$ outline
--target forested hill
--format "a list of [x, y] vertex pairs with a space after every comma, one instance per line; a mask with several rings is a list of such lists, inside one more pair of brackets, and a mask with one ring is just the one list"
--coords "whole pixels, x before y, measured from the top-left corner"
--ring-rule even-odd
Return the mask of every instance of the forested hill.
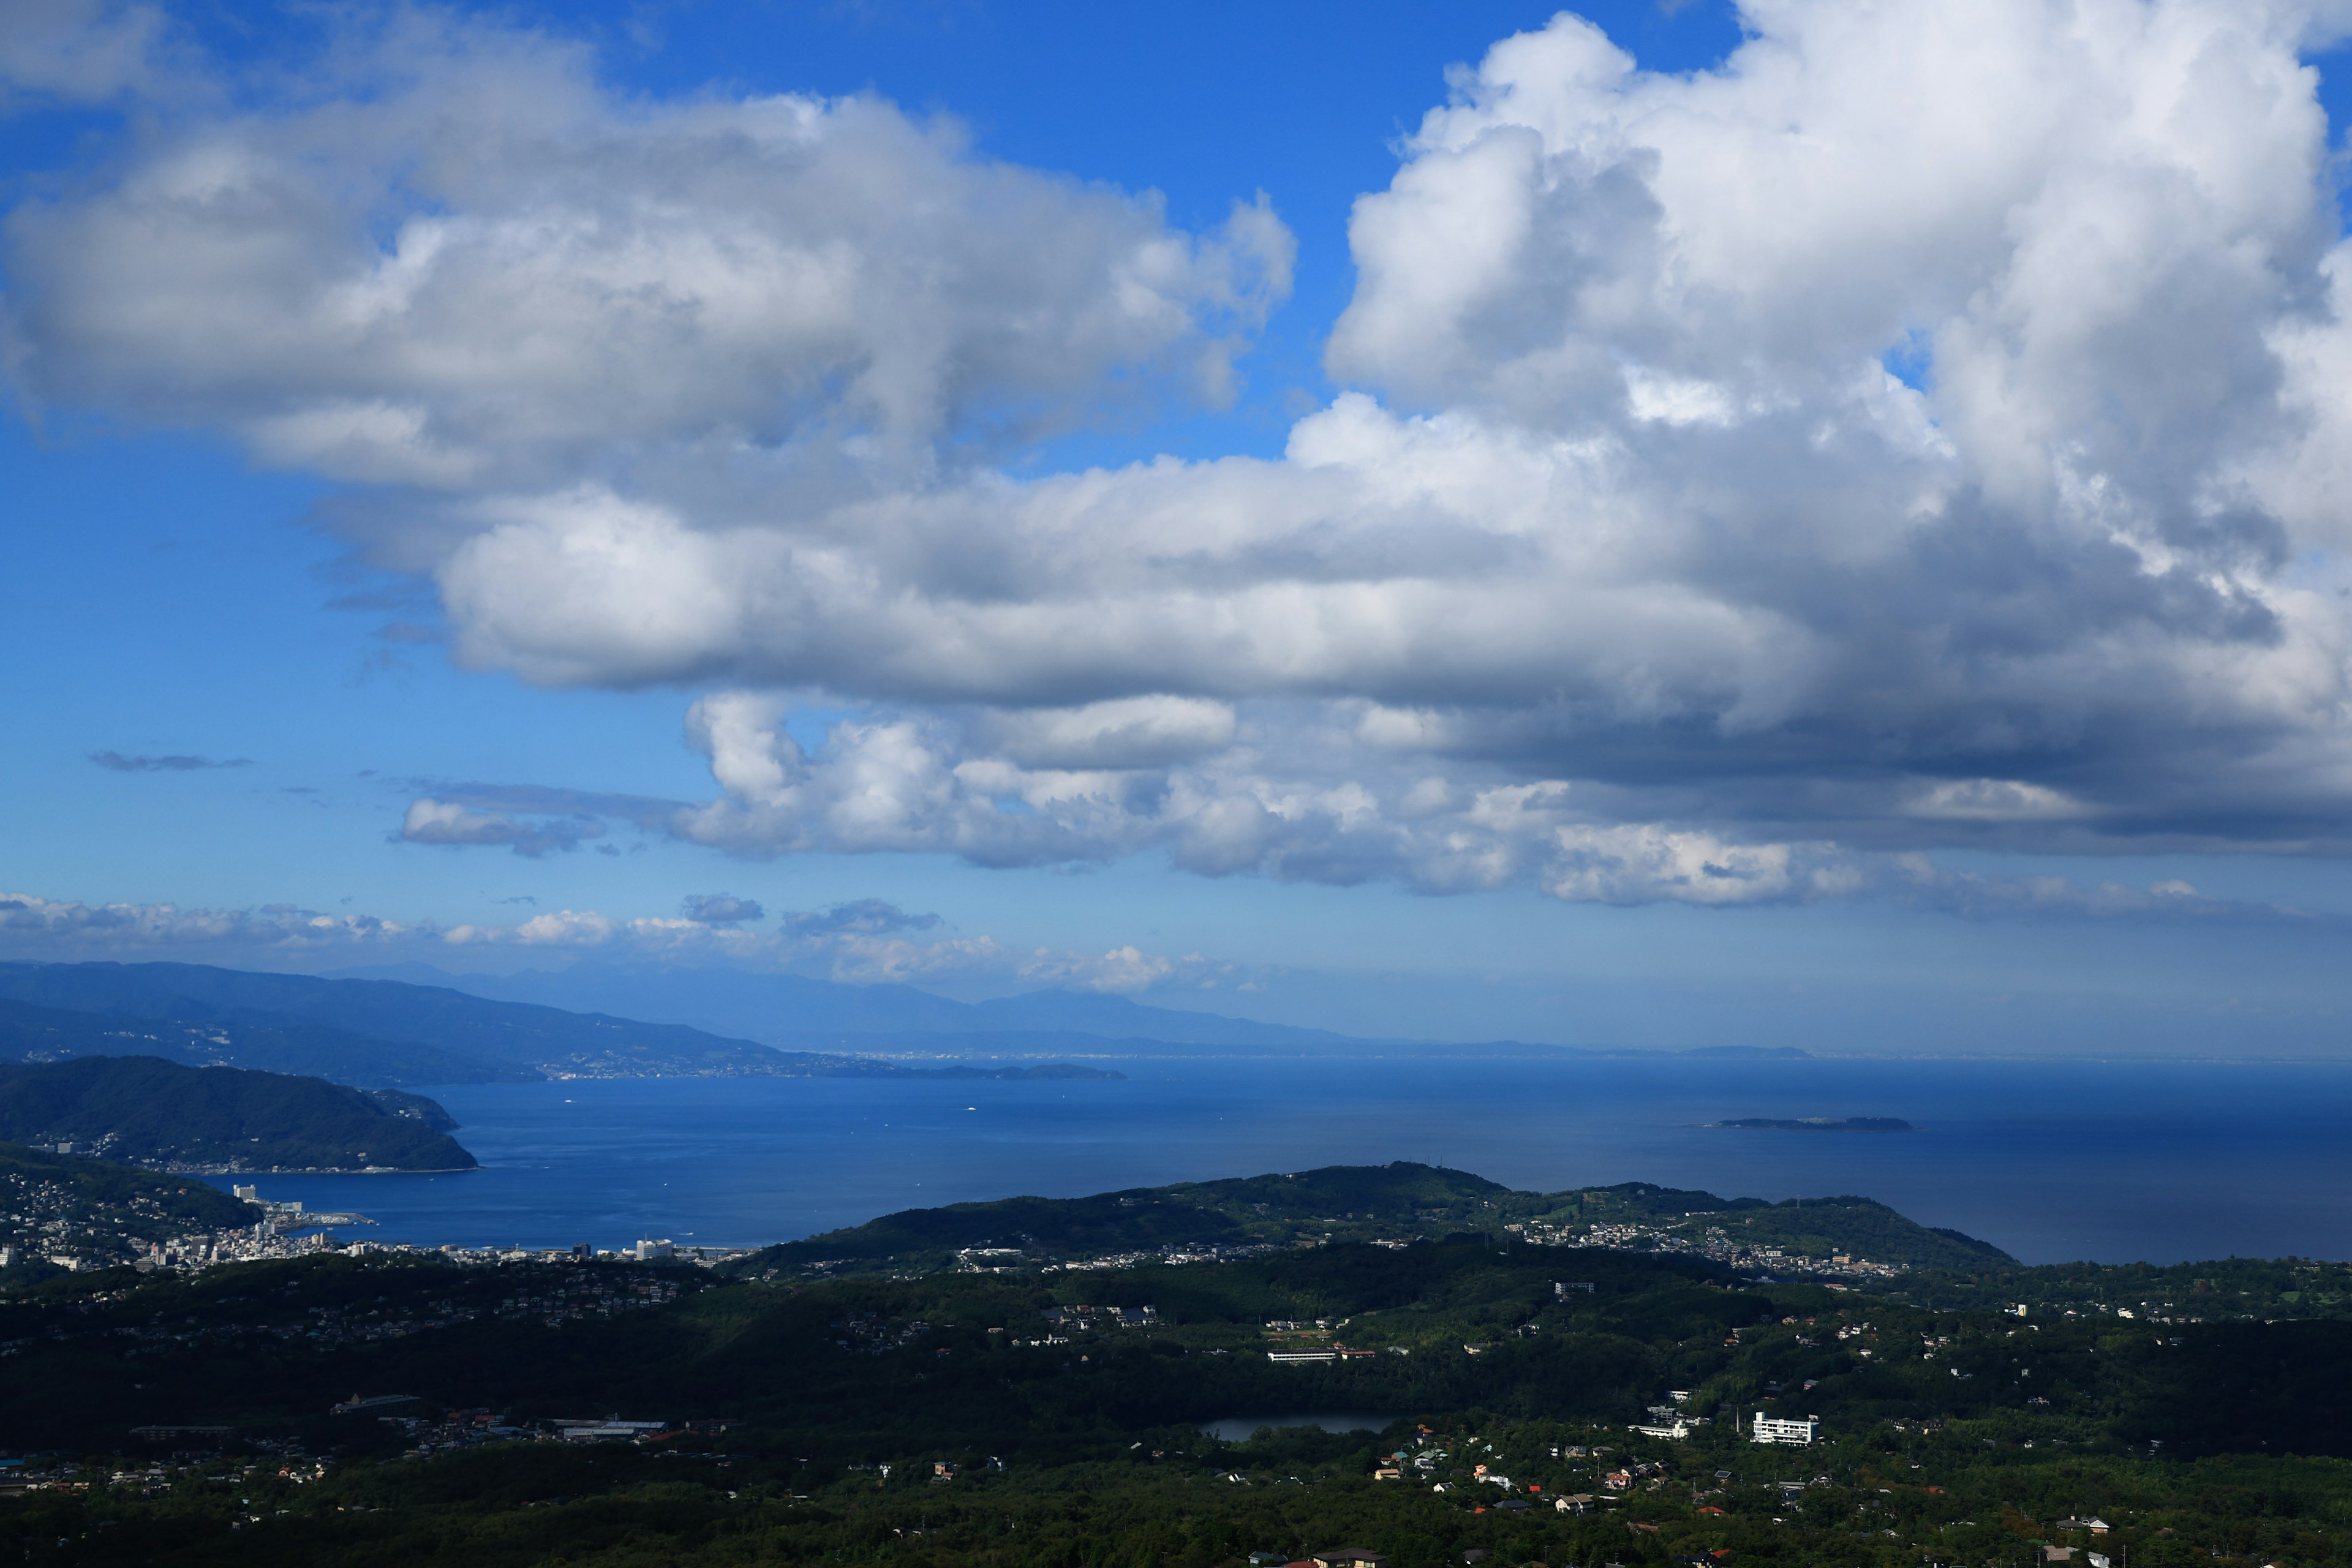
[[93, 1057], [50, 1064], [0, 1068], [0, 1140], [30, 1144], [70, 1143], [113, 1160], [146, 1165], [226, 1171], [310, 1170], [443, 1170], [473, 1168], [478, 1161], [442, 1129], [452, 1124], [437, 1104], [413, 1094], [383, 1097], [318, 1079], [229, 1068], [197, 1068], [148, 1057]]
[[[745, 1282], [687, 1265], [519, 1254], [501, 1261], [330, 1253], [181, 1273], [101, 1269], [0, 1293], [0, 1426], [26, 1463], [0, 1483], [0, 1546], [36, 1563], [372, 1568], [395, 1563], [856, 1564], [866, 1568], [1238, 1568], [1249, 1554], [1294, 1563], [1347, 1542], [1399, 1567], [1622, 1563], [1627, 1568], [2010, 1568], [2095, 1552], [2134, 1568], [2351, 1568], [2352, 1327], [2330, 1322], [2043, 1321], [1748, 1278], [1687, 1257], [1501, 1244], [1490, 1235], [1392, 1249], [1338, 1244], [1219, 1263], [1039, 1275]], [[1503, 1202], [1493, 1184], [1451, 1173], [1404, 1173], [1398, 1190], [1342, 1170], [1192, 1188], [1210, 1200], [1296, 1181], [1318, 1199]], [[1757, 1413], [1820, 1423], [1801, 1447], [1752, 1442]], [[1324, 1432], [1282, 1412], [1350, 1412], [1370, 1430]], [[1240, 1415], [1255, 1436], [1202, 1430]], [[640, 1426], [589, 1427], [612, 1412]]]
[[923, 1272], [960, 1266], [1019, 1267], [1174, 1250], [1217, 1251], [1329, 1241], [1395, 1244], [1467, 1232], [1541, 1241], [1675, 1252], [1754, 1263], [1770, 1250], [1789, 1268], [1857, 1259], [1889, 1268], [1966, 1268], [2013, 1264], [2008, 1254], [1974, 1237], [1925, 1227], [1872, 1199], [1843, 1197], [1770, 1203], [1637, 1184], [1551, 1194], [1519, 1192], [1469, 1173], [1401, 1162], [1384, 1166], [1345, 1166], [1055, 1199], [1029, 1196], [899, 1212], [855, 1227], [765, 1249], [731, 1266], [738, 1271]]

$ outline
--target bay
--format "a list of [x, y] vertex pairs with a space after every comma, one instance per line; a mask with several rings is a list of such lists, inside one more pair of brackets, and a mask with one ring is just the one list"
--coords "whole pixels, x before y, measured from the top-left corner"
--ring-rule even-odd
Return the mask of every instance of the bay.
[[[1855, 1194], [1880, 1199], [1917, 1220], [1989, 1239], [2025, 1260], [2177, 1261], [2228, 1256], [2352, 1257], [2352, 1065], [1882, 1059], [1673, 1058], [1202, 1060], [1122, 1064], [1129, 1079], [1109, 1082], [810, 1079], [677, 1079], [447, 1087], [431, 1090], [464, 1125], [458, 1136], [484, 1165], [462, 1174], [260, 1177], [263, 1195], [375, 1218], [352, 1237], [426, 1244], [618, 1247], [649, 1237], [701, 1246], [745, 1246], [801, 1237], [900, 1209], [1027, 1194], [1055, 1196], [1331, 1164], [1415, 1160], [1472, 1171], [1516, 1187], [1554, 1190], [1635, 1180], [1772, 1199]], [[1880, 1133], [1723, 1130], [1702, 1125], [1732, 1117], [1901, 1117], [1920, 1131]]]

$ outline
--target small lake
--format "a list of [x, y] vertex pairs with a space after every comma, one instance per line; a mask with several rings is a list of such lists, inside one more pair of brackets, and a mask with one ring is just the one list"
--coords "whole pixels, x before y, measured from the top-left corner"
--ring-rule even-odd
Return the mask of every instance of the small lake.
[[1377, 1433], [1397, 1420], [1398, 1416], [1354, 1413], [1334, 1413], [1231, 1417], [1201, 1425], [1202, 1432], [1228, 1442], [1246, 1442], [1261, 1428], [1316, 1427], [1328, 1433], [1370, 1432]]

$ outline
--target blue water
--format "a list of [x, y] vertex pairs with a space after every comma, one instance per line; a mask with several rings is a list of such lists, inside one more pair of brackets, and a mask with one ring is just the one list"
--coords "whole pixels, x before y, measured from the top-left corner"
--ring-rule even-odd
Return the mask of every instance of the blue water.
[[[263, 1195], [374, 1216], [368, 1238], [467, 1245], [623, 1245], [646, 1236], [715, 1247], [795, 1238], [904, 1208], [1029, 1193], [1059, 1197], [1168, 1182], [1403, 1159], [1442, 1163], [1519, 1187], [1549, 1190], [1634, 1180], [1768, 1198], [1859, 1193], [1922, 1221], [1980, 1236], [2026, 1260], [2176, 1261], [2231, 1255], [2352, 1258], [2352, 1066], [1607, 1058], [1583, 1061], [1224, 1061], [1138, 1064], [1127, 1082], [943, 1082], [778, 1079], [616, 1080], [435, 1089], [485, 1168], [463, 1174], [262, 1178]], [[1737, 1131], [1698, 1126], [1733, 1116], [1901, 1116], [1925, 1131], [1894, 1134]]]

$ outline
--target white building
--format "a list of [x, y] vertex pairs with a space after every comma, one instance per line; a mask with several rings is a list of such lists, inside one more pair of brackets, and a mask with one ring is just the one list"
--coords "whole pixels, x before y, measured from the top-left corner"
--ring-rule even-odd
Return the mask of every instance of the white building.
[[641, 1239], [635, 1244], [635, 1260], [641, 1262], [671, 1258], [675, 1254], [674, 1245], [669, 1239]]
[[1819, 1423], [1817, 1417], [1809, 1417], [1801, 1421], [1774, 1418], [1759, 1412], [1753, 1415], [1752, 1441], [1761, 1444], [1774, 1444], [1792, 1446], [1809, 1446], [1817, 1438]]

